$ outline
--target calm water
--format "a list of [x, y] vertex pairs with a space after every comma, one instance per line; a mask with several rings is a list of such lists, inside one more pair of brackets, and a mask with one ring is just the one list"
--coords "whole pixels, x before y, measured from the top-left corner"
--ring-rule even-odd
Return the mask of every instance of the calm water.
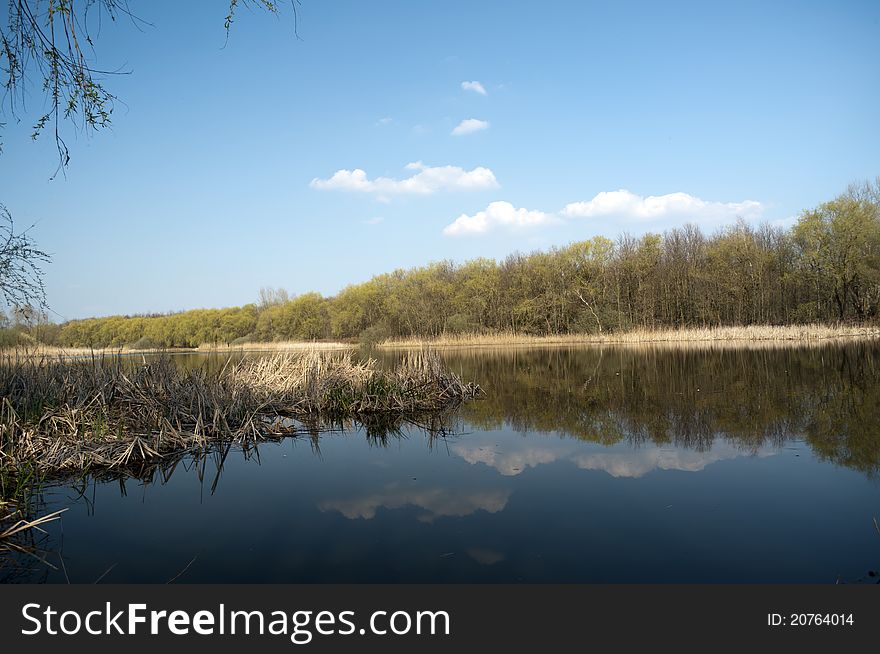
[[[96, 480], [46, 490], [44, 510], [70, 508], [39, 543], [51, 567], [26, 558], [5, 561], [0, 570], [6, 581], [139, 582], [205, 582], [794, 582], [877, 581], [866, 574], [880, 567], [880, 536], [871, 519], [880, 515], [880, 345], [764, 350], [561, 349], [453, 352], [445, 355], [450, 366], [485, 387], [488, 398], [468, 404], [444, 422], [452, 431], [441, 437], [412, 426], [387, 435], [353, 425], [340, 432], [264, 445], [246, 455], [236, 451], [178, 465], [142, 479]], [[197, 365], [204, 360], [190, 358], [181, 365]]]

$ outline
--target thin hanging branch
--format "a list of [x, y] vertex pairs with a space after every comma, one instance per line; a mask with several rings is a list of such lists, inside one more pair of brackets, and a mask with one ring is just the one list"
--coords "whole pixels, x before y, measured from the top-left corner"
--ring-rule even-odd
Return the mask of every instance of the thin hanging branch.
[[0, 205], [0, 294], [8, 305], [16, 307], [32, 306], [46, 307], [45, 290], [41, 265], [50, 262], [49, 254], [38, 248], [28, 233], [29, 229], [19, 233], [15, 232], [12, 216], [4, 205]]
[[36, 75], [47, 100], [47, 108], [35, 121], [31, 137], [36, 139], [49, 128], [52, 132], [58, 154], [56, 174], [69, 164], [70, 153], [62, 133], [64, 123], [72, 123], [75, 128], [89, 132], [109, 127], [115, 96], [104, 87], [103, 76], [126, 73], [101, 69], [94, 64], [93, 44], [89, 29], [89, 12], [96, 4], [100, 14], [106, 14], [113, 22], [121, 12], [130, 15], [125, 0], [12, 0], [9, 5], [7, 27], [0, 27], [0, 55], [5, 93], [4, 102], [11, 115], [16, 116], [24, 110], [28, 87]]
[[[77, 130], [89, 133], [110, 127], [116, 96], [105, 87], [106, 76], [130, 74], [126, 69], [107, 70], [97, 67], [92, 30], [100, 31], [105, 17], [115, 23], [120, 16], [126, 16], [136, 24], [149, 24], [132, 14], [127, 0], [10, 0], [6, 25], [0, 24], [0, 80], [5, 91], [1, 107], [14, 117], [24, 114], [28, 87], [39, 84], [46, 99], [46, 109], [35, 121], [31, 135], [34, 140], [47, 131], [52, 132], [58, 155], [58, 166], [53, 176], [64, 171], [70, 160], [70, 152], [63, 135], [65, 125], [70, 124]], [[254, 7], [276, 15], [281, 13], [281, 4], [270, 0], [229, 0], [229, 8], [223, 24], [228, 34], [238, 6]], [[294, 19], [294, 33], [297, 34], [299, 0], [290, 0]]]

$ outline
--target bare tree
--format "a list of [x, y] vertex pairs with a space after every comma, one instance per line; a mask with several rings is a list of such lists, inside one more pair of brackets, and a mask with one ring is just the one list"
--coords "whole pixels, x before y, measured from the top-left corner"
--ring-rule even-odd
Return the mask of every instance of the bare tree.
[[261, 287], [259, 291], [259, 307], [264, 308], [274, 305], [287, 303], [290, 299], [288, 291], [283, 288]]

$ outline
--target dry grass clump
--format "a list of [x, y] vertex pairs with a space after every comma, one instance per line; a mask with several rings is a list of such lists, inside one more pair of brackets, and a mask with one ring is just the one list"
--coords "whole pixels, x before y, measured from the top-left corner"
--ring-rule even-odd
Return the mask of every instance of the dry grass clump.
[[375, 360], [356, 361], [348, 351], [332, 355], [319, 351], [308, 351], [301, 354], [286, 354], [250, 360], [246, 365], [233, 367], [230, 377], [259, 396], [260, 401], [277, 413], [296, 414], [326, 413], [333, 415], [354, 415], [380, 412], [421, 413], [443, 409], [462, 399], [474, 396], [480, 392], [476, 384], [465, 384], [455, 375], [445, 371], [439, 357], [433, 353], [420, 352], [408, 354], [394, 370], [386, 371], [377, 368]]
[[247, 443], [296, 433], [285, 419], [322, 416], [337, 418], [377, 414], [402, 415], [443, 409], [479, 394], [481, 389], [444, 370], [436, 353], [419, 353], [409, 357], [393, 371], [381, 370], [375, 361], [355, 361], [350, 353], [309, 350], [227, 362], [221, 370], [202, 368], [184, 370], [166, 356], [141, 363], [122, 359], [54, 360], [14, 359], [0, 364], [0, 471], [33, 470], [52, 473], [124, 467], [157, 461], [174, 453], [202, 449], [215, 442]]
[[451, 334], [429, 339], [391, 339], [381, 343], [380, 347], [394, 348], [463, 347], [538, 345], [626, 344], [656, 344], [731, 343], [747, 345], [751, 343], [767, 342], [782, 343], [805, 343], [833, 339], [880, 338], [880, 327], [836, 325], [808, 324], [809, 325], [716, 327], [689, 328], [656, 330], [644, 329], [618, 333], [588, 334], [566, 334], [542, 336], [518, 334], [508, 332], [484, 334]]

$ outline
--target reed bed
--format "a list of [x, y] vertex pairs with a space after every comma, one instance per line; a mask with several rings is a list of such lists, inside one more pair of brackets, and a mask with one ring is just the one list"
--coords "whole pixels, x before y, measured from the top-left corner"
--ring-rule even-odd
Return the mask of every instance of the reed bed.
[[21, 359], [74, 358], [123, 356], [141, 354], [155, 354], [193, 351], [193, 348], [164, 348], [160, 349], [152, 348], [115, 347], [96, 348], [84, 347], [67, 347], [37, 344], [29, 344], [0, 349], [0, 357], [7, 359]]
[[837, 325], [808, 324], [803, 325], [768, 326], [710, 327], [659, 330], [636, 330], [627, 332], [596, 334], [567, 334], [540, 336], [519, 334], [507, 332], [482, 334], [450, 334], [428, 339], [390, 339], [380, 343], [378, 347], [406, 349], [432, 347], [568, 346], [597, 344], [624, 345], [664, 344], [682, 346], [697, 343], [727, 343], [742, 346], [763, 343], [791, 344], [798, 343], [812, 343], [837, 339], [871, 339], [880, 338], [880, 327]]
[[5, 359], [0, 366], [0, 471], [9, 478], [25, 474], [51, 475], [98, 469], [117, 469], [153, 463], [186, 451], [203, 451], [214, 443], [245, 444], [297, 434], [290, 417], [315, 423], [315, 419], [419, 414], [446, 409], [481, 393], [480, 388], [445, 370], [436, 352], [412, 352], [393, 370], [382, 370], [374, 360], [356, 361], [350, 352], [307, 350], [228, 362], [221, 368], [183, 369], [166, 356], [140, 362], [118, 358], [62, 359]]
[[38, 344], [26, 344], [0, 349], [0, 355], [9, 358], [76, 358], [102, 356], [120, 356], [140, 354], [157, 354], [181, 352], [214, 352], [227, 353], [306, 351], [322, 350], [327, 351], [355, 350], [356, 344], [332, 341], [279, 341], [277, 342], [252, 342], [233, 344], [204, 343], [197, 347], [141, 348], [130, 346], [115, 346], [99, 348], [81, 347], [67, 347]]

